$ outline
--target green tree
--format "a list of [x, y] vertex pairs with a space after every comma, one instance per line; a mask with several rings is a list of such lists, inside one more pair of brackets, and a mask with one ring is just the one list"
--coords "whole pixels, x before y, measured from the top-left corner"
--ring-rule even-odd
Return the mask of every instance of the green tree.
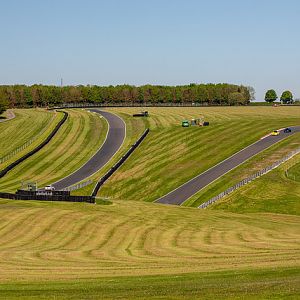
[[278, 97], [275, 91], [276, 90], [271, 89], [267, 91], [265, 95], [265, 101], [270, 103], [276, 101], [276, 100]]
[[244, 104], [246, 100], [245, 99], [245, 95], [241, 92], [234, 92], [230, 94], [229, 95], [229, 99], [228, 97], [229, 105]]
[[291, 92], [287, 90], [283, 92], [280, 99], [282, 103], [286, 104], [290, 104], [293, 103], [293, 96]]
[[0, 93], [0, 115], [5, 111], [8, 105], [7, 97], [6, 97], [5, 93], [1, 88]]

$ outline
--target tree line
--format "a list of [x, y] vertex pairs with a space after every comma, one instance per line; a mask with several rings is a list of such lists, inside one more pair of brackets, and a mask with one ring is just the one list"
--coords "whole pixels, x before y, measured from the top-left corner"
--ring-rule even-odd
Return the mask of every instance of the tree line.
[[125, 85], [110, 86], [85, 85], [58, 87], [60, 86], [38, 85], [27, 86], [25, 85], [0, 85], [0, 107], [24, 107], [47, 106], [53, 106], [65, 103], [129, 103], [145, 103], [149, 102], [154, 103], [200, 103], [204, 105], [247, 105], [254, 97], [254, 88], [241, 85], [226, 84], [193, 84], [178, 86], [145, 85], [141, 86]]

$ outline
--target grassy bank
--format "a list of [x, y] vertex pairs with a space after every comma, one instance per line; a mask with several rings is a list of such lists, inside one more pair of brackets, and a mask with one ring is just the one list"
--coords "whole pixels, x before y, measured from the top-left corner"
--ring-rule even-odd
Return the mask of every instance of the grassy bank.
[[[212, 107], [208, 108], [149, 108], [150, 118], [136, 120], [131, 117], [132, 113], [139, 111], [139, 108], [117, 108], [109, 110], [125, 116], [128, 122], [139, 122], [146, 127], [150, 127], [150, 133], [141, 145], [126, 162], [105, 185], [100, 191], [99, 196], [109, 197], [112, 199], [152, 201], [167, 193], [176, 187], [260, 138], [274, 129], [298, 124], [300, 111], [299, 107]], [[210, 126], [201, 128], [197, 127], [181, 128], [182, 119], [191, 119], [202, 115], [205, 120], [210, 122]]]
[[[197, 193], [194, 195], [183, 204], [185, 206], [191, 206], [196, 207], [229, 188], [244, 179], [268, 166], [281, 159], [288, 154], [294, 150], [300, 147], [300, 133], [297, 133], [292, 136], [274, 145], [273, 146], [252, 158], [240, 166], [226, 174]], [[255, 183], [254, 182], [249, 185], [251, 186]], [[272, 180], [269, 184], [272, 185]], [[270, 177], [266, 177], [267, 180]]]
[[276, 169], [259, 178], [247, 185], [241, 188], [210, 207], [210, 209], [223, 210], [242, 213], [255, 212], [265, 212], [282, 213], [300, 215], [300, 183], [298, 180], [298, 175], [300, 172], [300, 155], [298, 155], [293, 158], [295, 165], [290, 168], [288, 167], [290, 162], [285, 163]]
[[1, 191], [14, 191], [19, 187], [22, 180], [26, 180], [37, 181], [40, 186], [48, 184], [66, 176], [76, 170], [90, 158], [102, 144], [105, 138], [107, 130], [107, 123], [97, 115], [90, 113], [85, 110], [69, 110], [69, 116], [66, 122], [60, 129], [55, 136], [47, 146], [11, 171], [0, 180]]
[[18, 109], [14, 110], [16, 117], [8, 122], [0, 123], [0, 158], [8, 154], [36, 136], [46, 127], [50, 127], [51, 121], [54, 121], [54, 112], [41, 109]]

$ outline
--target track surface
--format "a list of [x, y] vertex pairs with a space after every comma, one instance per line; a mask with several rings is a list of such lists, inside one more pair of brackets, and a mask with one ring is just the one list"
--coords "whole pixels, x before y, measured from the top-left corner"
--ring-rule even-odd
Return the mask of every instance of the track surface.
[[79, 169], [73, 173], [57, 182], [53, 183], [53, 185], [56, 190], [60, 190], [79, 182], [90, 176], [102, 168], [113, 156], [117, 152], [121, 146], [125, 138], [126, 127], [124, 121], [119, 117], [111, 113], [104, 111], [100, 111], [96, 109], [88, 109], [92, 112], [98, 113], [104, 117], [108, 121], [109, 127], [107, 136], [105, 141], [103, 145], [89, 161]]
[[196, 193], [223, 175], [241, 164], [250, 158], [271, 146], [276, 143], [282, 140], [296, 132], [300, 132], [300, 125], [295, 127], [291, 127], [293, 132], [289, 133], [285, 133], [281, 132], [279, 136], [268, 136], [249, 146], [238, 152], [220, 163], [197, 176], [192, 179], [164, 196], [154, 202], [166, 204], [180, 205], [189, 198]]

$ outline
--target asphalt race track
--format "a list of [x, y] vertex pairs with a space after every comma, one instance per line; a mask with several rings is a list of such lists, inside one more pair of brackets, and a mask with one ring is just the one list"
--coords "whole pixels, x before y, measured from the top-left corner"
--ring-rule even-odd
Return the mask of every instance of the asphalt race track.
[[126, 127], [124, 122], [121, 118], [114, 114], [104, 111], [100, 111], [96, 109], [88, 109], [92, 112], [100, 114], [108, 121], [109, 127], [107, 136], [105, 141], [101, 148], [97, 151], [95, 155], [84, 165], [76, 171], [68, 176], [52, 184], [55, 190], [61, 190], [85, 179], [93, 174], [102, 168], [113, 156], [117, 152], [121, 146], [125, 138], [126, 132]]
[[196, 193], [223, 175], [241, 164], [253, 156], [257, 154], [271, 146], [276, 143], [282, 140], [296, 132], [300, 132], [300, 125], [295, 127], [290, 127], [293, 131], [290, 133], [283, 133], [283, 131], [277, 136], [268, 136], [249, 146], [238, 152], [220, 163], [197, 176], [192, 179], [154, 202], [158, 203], [177, 205], [180, 205], [189, 198]]

